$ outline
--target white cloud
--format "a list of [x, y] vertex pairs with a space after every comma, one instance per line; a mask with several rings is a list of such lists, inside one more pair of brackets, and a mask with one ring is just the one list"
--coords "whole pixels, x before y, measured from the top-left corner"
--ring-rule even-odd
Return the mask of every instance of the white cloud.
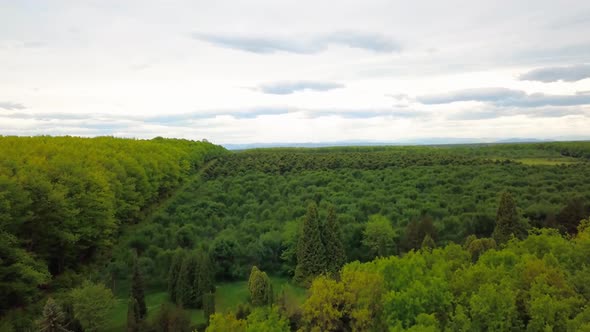
[[[590, 91], [590, 81], [579, 73], [590, 63], [590, 22], [584, 19], [590, 11], [590, 3], [579, 1], [501, 1], [393, 2], [386, 0], [351, 1], [283, 1], [257, 0], [245, 2], [222, 0], [216, 2], [175, 0], [166, 2], [120, 1], [86, 2], [57, 1], [44, 3], [8, 2], [0, 13], [0, 134], [65, 134], [98, 135], [105, 133], [128, 136], [178, 136], [232, 143], [280, 141], [284, 142], [358, 139], [391, 141], [405, 137], [560, 136], [581, 133], [588, 124], [588, 97], [576, 91]], [[463, 91], [460, 103], [440, 103], [450, 91]], [[495, 91], [474, 91], [482, 87], [500, 87]]]

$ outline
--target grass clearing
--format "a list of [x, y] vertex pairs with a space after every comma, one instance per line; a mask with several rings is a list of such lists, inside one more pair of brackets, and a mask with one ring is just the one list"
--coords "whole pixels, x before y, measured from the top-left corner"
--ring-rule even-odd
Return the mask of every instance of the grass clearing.
[[[248, 303], [248, 296], [247, 281], [238, 281], [234, 282], [221, 283], [217, 285], [215, 304], [217, 312], [226, 312], [234, 310], [238, 304], [244, 303]], [[112, 332], [125, 330], [126, 326], [127, 312], [127, 298], [124, 291], [118, 292], [117, 303], [111, 312], [105, 331]], [[289, 279], [282, 277], [271, 277], [274, 292], [277, 296], [283, 288], [286, 293], [296, 300], [299, 304], [303, 303], [306, 296], [306, 289], [302, 288], [291, 283]], [[158, 290], [151, 292], [146, 292], [146, 304], [148, 308], [148, 320], [152, 319], [160, 306], [168, 302], [168, 295], [166, 291]], [[201, 324], [205, 321], [202, 310], [188, 309], [191, 319], [193, 325]]]

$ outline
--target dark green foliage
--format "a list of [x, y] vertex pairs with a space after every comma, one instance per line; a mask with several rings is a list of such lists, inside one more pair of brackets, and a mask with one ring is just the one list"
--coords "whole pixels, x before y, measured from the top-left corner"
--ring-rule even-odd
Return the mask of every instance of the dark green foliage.
[[580, 221], [590, 215], [590, 206], [587, 206], [582, 198], [578, 197], [570, 200], [565, 207], [562, 208], [556, 216], [555, 220], [557, 228], [561, 229], [569, 234], [573, 234], [577, 233], [577, 227]]
[[202, 250], [197, 250], [184, 255], [178, 277], [176, 282], [170, 281], [170, 283], [176, 284], [176, 301], [178, 304], [188, 308], [202, 308], [203, 304], [203, 295], [210, 292], [214, 292], [215, 288], [214, 283], [214, 270], [208, 254]]
[[301, 235], [299, 239], [297, 250], [297, 266], [295, 270], [295, 280], [300, 283], [305, 283], [314, 277], [326, 271], [326, 257], [324, 245], [322, 244], [319, 225], [319, 218], [316, 204], [313, 202], [309, 204], [307, 213], [303, 222]]
[[155, 332], [191, 332], [190, 322], [190, 318], [187, 312], [180, 307], [168, 304], [163, 304], [160, 309], [156, 314], [152, 323], [152, 330]]
[[248, 288], [250, 296], [250, 301], [253, 306], [258, 306], [271, 305], [274, 297], [273, 293], [272, 284], [270, 279], [265, 272], [260, 271], [256, 266], [253, 266], [248, 281]]
[[139, 305], [137, 301], [134, 297], [130, 297], [128, 301], [127, 322], [127, 332], [140, 332], [140, 330], [142, 319]]
[[414, 219], [406, 226], [405, 235], [405, 242], [404, 240], [406, 250], [417, 249], [421, 248], [424, 238], [427, 236], [431, 237], [435, 242], [437, 237], [437, 232], [434, 226], [433, 221], [431, 217], [427, 215], [423, 215], [418, 220]]
[[208, 292], [203, 295], [203, 311], [206, 322], [206, 326], [207, 325], [209, 324], [210, 316], [214, 314], [215, 312], [215, 294], [211, 292]]
[[0, 312], [3, 312], [12, 306], [22, 306], [30, 303], [36, 299], [38, 291], [37, 286], [48, 282], [50, 276], [44, 263], [36, 259], [28, 252], [19, 247], [17, 238], [1, 230], [0, 232]]
[[131, 280], [131, 296], [137, 303], [139, 310], [139, 318], [142, 319], [146, 317], [147, 311], [146, 302], [145, 304], [144, 285], [143, 278], [140, 270], [137, 257], [135, 255], [134, 260], [133, 272]]
[[174, 252], [168, 275], [168, 291], [171, 301], [175, 303], [177, 302], [177, 285], [179, 278], [184, 256], [184, 251], [180, 250]]
[[346, 255], [342, 241], [342, 234], [334, 206], [329, 206], [328, 213], [325, 225], [323, 229], [324, 231], [323, 236], [322, 236], [325, 249], [327, 262], [326, 263], [326, 268], [328, 272], [335, 273], [338, 271], [346, 261]]
[[513, 237], [522, 237], [524, 232], [517, 210], [515, 201], [509, 192], [503, 192], [501, 196], [496, 216], [496, 226], [493, 235], [495, 241], [499, 244], [504, 244]]
[[46, 303], [43, 309], [43, 315], [41, 320], [39, 323], [39, 330], [42, 332], [65, 332], [69, 331], [65, 327], [65, 316], [63, 312], [61, 307], [51, 298], [49, 298]]

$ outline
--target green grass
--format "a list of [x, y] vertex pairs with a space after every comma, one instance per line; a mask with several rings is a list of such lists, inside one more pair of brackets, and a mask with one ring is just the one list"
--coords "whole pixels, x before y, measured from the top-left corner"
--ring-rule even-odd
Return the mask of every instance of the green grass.
[[[239, 304], [248, 302], [247, 281], [237, 281], [235, 282], [222, 283], [217, 285], [215, 304], [217, 312], [226, 312], [235, 310], [236, 306]], [[127, 311], [127, 299], [124, 294], [126, 292], [122, 291], [117, 293], [117, 304], [112, 310], [109, 318], [109, 322], [105, 331], [112, 332], [125, 330]], [[304, 300], [306, 296], [306, 290], [291, 283], [289, 279], [280, 277], [271, 277], [275, 294], [279, 294], [282, 289], [291, 297], [301, 304]], [[146, 304], [148, 308], [148, 320], [152, 318], [154, 313], [157, 312], [160, 305], [168, 302], [168, 296], [167, 292], [158, 290], [151, 292], [146, 292]], [[204, 323], [203, 310], [187, 310], [190, 315], [192, 324], [195, 325]]]

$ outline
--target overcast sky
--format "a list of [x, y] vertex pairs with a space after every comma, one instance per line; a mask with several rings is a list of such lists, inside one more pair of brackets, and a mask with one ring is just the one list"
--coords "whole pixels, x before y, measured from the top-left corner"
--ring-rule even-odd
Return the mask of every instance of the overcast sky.
[[41, 134], [90, 136], [107, 135], [144, 138], [156, 136], [207, 139], [216, 143], [372, 141], [392, 141], [436, 137], [473, 138], [519, 138], [590, 137], [590, 1], [545, 0], [493, 1], [358, 1], [336, 0], [312, 1], [210, 1], [56, 1], [0, 0], [0, 135], [34, 135]]

